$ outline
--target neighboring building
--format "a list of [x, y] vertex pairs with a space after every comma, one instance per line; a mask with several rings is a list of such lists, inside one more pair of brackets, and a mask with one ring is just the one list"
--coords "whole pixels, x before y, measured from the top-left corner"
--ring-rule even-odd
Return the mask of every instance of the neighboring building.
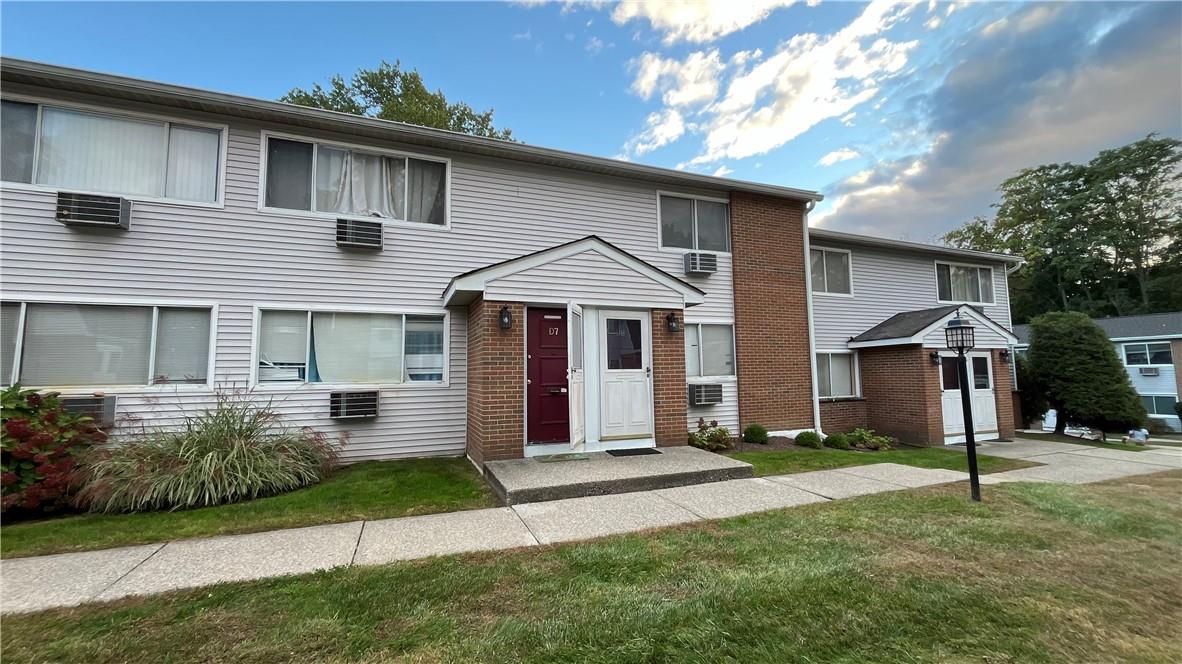
[[1009, 370], [999, 351], [1011, 341], [1004, 269], [1014, 258], [806, 229], [815, 192], [705, 176], [273, 102], [8, 59], [0, 62], [3, 91], [2, 125], [0, 368], [3, 379], [114, 404], [113, 426], [125, 433], [178, 424], [184, 415], [215, 403], [219, 389], [248, 390], [291, 422], [346, 437], [345, 460], [466, 454], [476, 463], [559, 451], [686, 444], [686, 432], [702, 417], [735, 429], [757, 422], [779, 432], [868, 425], [916, 442], [940, 444], [961, 434], [932, 355], [943, 343], [939, 326], [958, 313], [977, 322], [983, 353], [972, 361], [984, 436], [1010, 433]]
[[[1107, 334], [1150, 418], [1157, 421], [1170, 431], [1182, 431], [1182, 424], [1174, 407], [1182, 391], [1182, 312], [1164, 313], [1093, 319]], [[1030, 329], [1028, 325], [1017, 325], [1013, 330], [1020, 341], [1015, 351], [1023, 355], [1029, 347]], [[1053, 420], [1048, 420], [1049, 426], [1053, 427]]]

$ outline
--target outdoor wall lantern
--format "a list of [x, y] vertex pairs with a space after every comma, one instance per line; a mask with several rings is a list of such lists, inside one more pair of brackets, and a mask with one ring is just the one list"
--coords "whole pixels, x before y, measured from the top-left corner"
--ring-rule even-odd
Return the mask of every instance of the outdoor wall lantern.
[[933, 351], [929, 353], [929, 357], [932, 365], [940, 366], [942, 361], [941, 357], [937, 351]]
[[501, 308], [499, 314], [499, 325], [501, 329], [507, 330], [511, 328], [512, 324], [512, 314], [510, 308], [506, 305]]
[[1004, 349], [999, 352], [999, 356], [1002, 362], [1008, 364], [1011, 359], [1011, 353], [1008, 349]]
[[949, 321], [945, 329], [947, 349], [957, 352], [957, 371], [962, 403], [962, 410], [970, 476], [971, 496], [974, 501], [980, 502], [980, 487], [976, 456], [973, 415], [966, 354], [975, 346], [975, 331], [972, 325], [958, 316]]
[[666, 317], [667, 329], [671, 332], [675, 333], [681, 330], [682, 324], [674, 312], [670, 312]]

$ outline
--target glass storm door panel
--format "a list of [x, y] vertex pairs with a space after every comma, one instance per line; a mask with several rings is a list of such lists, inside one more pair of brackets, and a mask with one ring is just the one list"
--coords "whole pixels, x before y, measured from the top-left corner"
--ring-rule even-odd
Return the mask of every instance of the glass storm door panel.
[[651, 336], [650, 313], [644, 312], [604, 311], [601, 316], [600, 338], [602, 375], [601, 407], [602, 429], [601, 441], [653, 437], [651, 390]]

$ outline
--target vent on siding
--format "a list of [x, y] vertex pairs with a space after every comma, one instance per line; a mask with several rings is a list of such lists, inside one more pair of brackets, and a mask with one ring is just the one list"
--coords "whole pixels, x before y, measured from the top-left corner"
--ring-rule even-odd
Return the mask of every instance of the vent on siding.
[[330, 397], [330, 418], [355, 418], [376, 417], [378, 413], [378, 407], [379, 395], [378, 391], [364, 391], [360, 392], [331, 392]]
[[65, 410], [75, 414], [90, 417], [97, 426], [106, 428], [114, 425], [117, 401], [117, 397], [113, 395], [106, 395], [102, 396], [87, 396], [65, 397], [60, 398], [62, 405]]
[[717, 255], [711, 253], [689, 252], [684, 255], [684, 267], [686, 275], [703, 275], [716, 273], [718, 269]]
[[1139, 374], [1143, 376], [1159, 376], [1159, 367], [1141, 367], [1139, 370]]
[[336, 244], [340, 247], [375, 249], [381, 250], [383, 246], [383, 224], [379, 222], [348, 219], [337, 219], [336, 234]]
[[704, 406], [721, 404], [723, 400], [722, 388], [722, 384], [690, 384], [688, 387], [688, 399], [691, 406]]
[[102, 196], [64, 192], [59, 192], [57, 198], [56, 221], [69, 226], [84, 226], [129, 229], [131, 212], [131, 201], [118, 197]]

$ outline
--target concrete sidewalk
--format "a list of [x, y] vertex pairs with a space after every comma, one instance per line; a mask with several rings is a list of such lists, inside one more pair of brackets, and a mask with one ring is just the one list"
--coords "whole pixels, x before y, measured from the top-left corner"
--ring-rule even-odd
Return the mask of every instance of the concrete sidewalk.
[[[966, 480], [966, 473], [886, 463], [780, 476], [734, 480], [663, 489], [377, 521], [365, 521], [84, 552], [0, 561], [0, 612], [30, 611], [213, 584], [311, 572], [346, 565], [365, 565], [475, 551], [502, 550], [575, 541], [857, 496]], [[1182, 449], [1123, 452], [1062, 443], [1020, 441], [982, 444], [982, 454], [1032, 460], [1047, 465], [983, 476], [987, 484], [1012, 481], [1091, 482], [1182, 467]]]

